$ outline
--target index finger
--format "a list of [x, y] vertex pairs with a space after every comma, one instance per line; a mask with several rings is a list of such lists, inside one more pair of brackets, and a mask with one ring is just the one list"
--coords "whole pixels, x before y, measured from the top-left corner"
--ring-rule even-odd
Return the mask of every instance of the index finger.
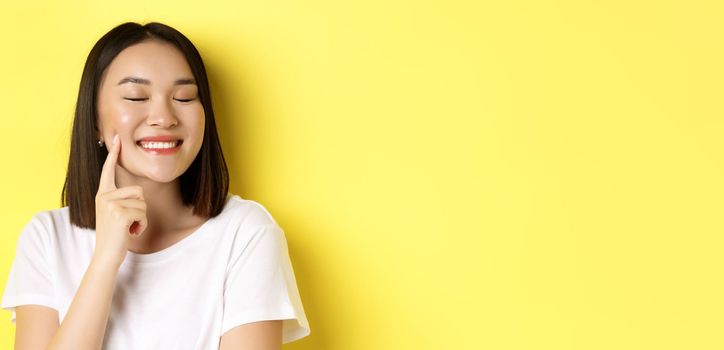
[[102, 169], [100, 179], [98, 192], [103, 193], [115, 190], [117, 189], [115, 182], [115, 167], [117, 163], [117, 158], [120, 151], [121, 145], [120, 139], [116, 133], [113, 139], [113, 144], [107, 156]]

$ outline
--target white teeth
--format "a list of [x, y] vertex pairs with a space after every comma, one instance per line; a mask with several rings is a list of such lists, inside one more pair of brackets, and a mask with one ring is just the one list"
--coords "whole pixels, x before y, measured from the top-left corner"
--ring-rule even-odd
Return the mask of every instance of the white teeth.
[[151, 142], [141, 141], [140, 143], [141, 147], [148, 149], [165, 149], [177, 147], [178, 141], [172, 142]]

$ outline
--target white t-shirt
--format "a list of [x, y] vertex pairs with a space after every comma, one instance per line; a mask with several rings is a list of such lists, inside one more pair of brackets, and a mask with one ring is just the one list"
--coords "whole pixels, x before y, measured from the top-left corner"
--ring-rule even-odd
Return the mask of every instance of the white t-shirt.
[[[170, 247], [151, 254], [137, 254], [129, 251], [119, 270], [102, 349], [218, 349], [221, 336], [234, 327], [250, 322], [266, 320], [283, 320], [283, 344], [310, 335], [310, 328], [304, 312], [288, 252], [287, 242], [283, 231], [262, 204], [228, 193], [223, 212], [207, 221], [193, 233]], [[62, 323], [94, 252], [96, 230], [83, 229], [70, 223], [68, 206], [62, 208], [37, 212], [23, 229], [18, 239], [17, 250], [2, 299], [2, 308], [13, 312], [11, 322], [16, 322], [15, 306], [27, 304], [43, 305], [57, 310]]]

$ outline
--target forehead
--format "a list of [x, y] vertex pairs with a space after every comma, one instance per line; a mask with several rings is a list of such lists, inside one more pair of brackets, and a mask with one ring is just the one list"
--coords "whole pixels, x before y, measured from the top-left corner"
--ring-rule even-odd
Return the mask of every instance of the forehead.
[[103, 83], [106, 84], [116, 85], [120, 79], [131, 76], [147, 79], [151, 81], [151, 85], [170, 85], [179, 78], [192, 78], [193, 76], [191, 69], [182, 53], [174, 45], [160, 41], [152, 40], [135, 44], [124, 49], [115, 57], [104, 73]]

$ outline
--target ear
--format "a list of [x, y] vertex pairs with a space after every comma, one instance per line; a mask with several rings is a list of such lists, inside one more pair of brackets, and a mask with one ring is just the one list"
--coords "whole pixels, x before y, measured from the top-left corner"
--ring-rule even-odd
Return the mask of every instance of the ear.
[[103, 130], [103, 128], [99, 118], [97, 118], [97, 124], [95, 130], [95, 136], [96, 140], [103, 140], [103, 134], [101, 130]]

